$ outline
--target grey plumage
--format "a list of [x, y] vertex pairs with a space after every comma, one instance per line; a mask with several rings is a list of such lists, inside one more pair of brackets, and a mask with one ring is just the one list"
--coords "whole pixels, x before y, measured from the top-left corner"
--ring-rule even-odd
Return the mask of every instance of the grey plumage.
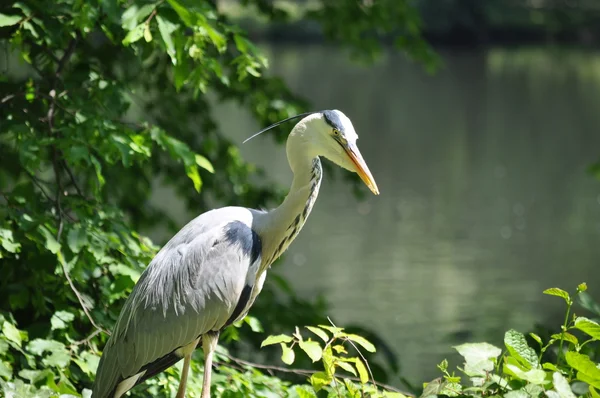
[[[111, 337], [104, 350], [94, 386], [93, 396], [104, 397], [112, 396], [118, 383], [140, 372], [142, 368], [188, 344], [206, 332], [219, 330], [226, 325], [237, 306], [245, 286], [254, 287], [261, 259], [260, 252], [260, 240], [251, 226], [231, 217], [231, 207], [206, 213], [193, 220], [178, 233], [161, 249], [140, 278], [124, 307]], [[238, 317], [247, 311], [247, 303], [243, 303]], [[234, 213], [252, 213], [246, 209], [238, 208]], [[234, 228], [238, 234], [230, 233]]]
[[173, 365], [183, 358], [184, 362], [177, 398], [183, 398], [192, 354], [196, 347], [201, 344], [205, 355], [205, 365], [202, 398], [209, 398], [212, 358], [221, 330], [247, 314], [263, 286], [268, 268], [288, 247], [301, 230], [315, 203], [321, 182], [322, 170], [319, 156], [324, 156], [341, 166], [358, 174], [374, 193], [378, 195], [378, 189], [355, 143], [358, 138], [349, 119], [339, 111], [324, 111], [306, 116], [294, 127], [287, 141], [287, 155], [294, 177], [290, 191], [282, 204], [277, 208], [267, 212], [239, 207], [227, 207], [206, 212], [183, 227], [157, 254], [142, 275], [125, 303], [113, 332], [103, 351], [92, 392], [93, 398], [118, 398], [136, 385]]

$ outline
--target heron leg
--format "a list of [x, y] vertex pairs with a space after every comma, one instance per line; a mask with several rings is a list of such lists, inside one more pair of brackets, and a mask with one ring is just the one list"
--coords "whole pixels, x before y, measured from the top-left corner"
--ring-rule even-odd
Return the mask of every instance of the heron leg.
[[185, 394], [187, 381], [190, 365], [192, 353], [188, 353], [184, 358], [184, 362], [182, 370], [182, 374], [181, 376], [177, 394], [175, 398], [185, 398]]
[[202, 336], [202, 345], [205, 357], [204, 372], [203, 385], [201, 398], [210, 398], [211, 380], [212, 367], [213, 357], [214, 352], [216, 348], [219, 336], [219, 332], [208, 332]]

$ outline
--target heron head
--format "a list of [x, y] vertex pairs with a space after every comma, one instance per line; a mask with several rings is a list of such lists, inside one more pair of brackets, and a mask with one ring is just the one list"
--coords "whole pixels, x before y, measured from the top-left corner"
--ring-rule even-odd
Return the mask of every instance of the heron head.
[[302, 120], [306, 126], [306, 136], [310, 141], [317, 155], [326, 157], [336, 164], [350, 171], [357, 173], [361, 179], [374, 194], [378, 195], [379, 191], [375, 181], [370, 171], [357, 146], [358, 136], [350, 120], [345, 114], [338, 110], [327, 110], [315, 113]]
[[301, 118], [292, 131], [288, 140], [288, 157], [292, 165], [291, 157], [296, 157], [297, 143], [302, 142], [309, 151], [310, 156], [323, 156], [342, 167], [358, 174], [362, 180], [373, 193], [378, 195], [379, 191], [374, 179], [356, 144], [358, 137], [349, 118], [338, 110], [325, 110], [318, 112], [309, 112], [289, 117], [273, 124], [246, 139], [244, 143], [261, 134], [288, 121]]

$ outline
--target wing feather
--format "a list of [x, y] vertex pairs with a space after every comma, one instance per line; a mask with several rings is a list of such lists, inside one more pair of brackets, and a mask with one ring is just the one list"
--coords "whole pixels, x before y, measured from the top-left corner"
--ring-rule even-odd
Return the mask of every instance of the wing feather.
[[[189, 344], [206, 332], [222, 328], [230, 317], [249, 278], [247, 273], [256, 271], [260, 262], [244, 245], [232, 239], [227, 226], [232, 223], [224, 223], [193, 236], [184, 228], [159, 252], [142, 275], [126, 302], [112, 335], [106, 345], [99, 366], [93, 389], [93, 398], [111, 397], [119, 382], [134, 375], [157, 360], [169, 367], [175, 360], [169, 355], [179, 348]], [[166, 369], [154, 366], [151, 370], [156, 373]], [[143, 376], [138, 382], [145, 380]]]

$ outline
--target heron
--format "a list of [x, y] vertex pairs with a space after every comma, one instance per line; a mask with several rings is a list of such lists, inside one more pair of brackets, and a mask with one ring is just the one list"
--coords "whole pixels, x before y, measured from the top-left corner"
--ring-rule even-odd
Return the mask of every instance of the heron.
[[338, 109], [305, 113], [287, 118], [262, 130], [244, 142], [291, 119], [301, 119], [290, 132], [286, 144], [286, 152], [293, 179], [290, 190], [282, 203], [270, 211], [231, 206], [210, 210], [198, 216], [187, 224], [162, 247], [143, 272], [126, 300], [112, 332], [103, 350], [92, 389], [92, 398], [118, 398], [137, 385], [167, 369], [184, 359], [176, 398], [184, 398], [192, 354], [200, 346], [204, 355], [204, 371], [201, 398], [210, 398], [213, 357], [221, 330], [245, 317], [263, 287], [268, 270], [274, 261], [285, 251], [303, 227], [316, 201], [322, 178], [321, 156], [344, 168], [356, 173], [375, 195], [380, 194], [377, 185], [356, 144], [358, 137], [349, 118]]

